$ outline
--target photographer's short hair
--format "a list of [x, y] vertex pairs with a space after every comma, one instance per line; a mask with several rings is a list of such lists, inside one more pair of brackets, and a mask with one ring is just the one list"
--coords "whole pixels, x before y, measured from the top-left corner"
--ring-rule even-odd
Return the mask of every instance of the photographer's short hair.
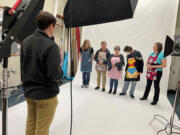
[[134, 49], [130, 46], [125, 46], [124, 48], [124, 52], [129, 52], [133, 50]]
[[163, 46], [162, 43], [158, 42], [154, 43], [157, 45], [158, 51], [159, 52], [161, 52], [163, 50]]
[[40, 30], [44, 30], [47, 29], [50, 24], [54, 24], [52, 25], [55, 26], [57, 21], [55, 17], [50, 13], [46, 11], [40, 11], [38, 15], [36, 16], [36, 20], [37, 26]]

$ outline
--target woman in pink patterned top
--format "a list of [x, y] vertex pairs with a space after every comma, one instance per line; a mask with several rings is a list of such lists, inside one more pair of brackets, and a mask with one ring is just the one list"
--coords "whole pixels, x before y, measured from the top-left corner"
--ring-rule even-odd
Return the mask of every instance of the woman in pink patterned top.
[[113, 54], [111, 54], [111, 55], [108, 62], [108, 76], [110, 79], [110, 87], [109, 94], [113, 93], [112, 92], [113, 87], [114, 85], [114, 90], [113, 94], [116, 94], [117, 89], [118, 85], [118, 80], [121, 79], [122, 79], [122, 67], [123, 67], [125, 63], [124, 64], [124, 59], [123, 55], [118, 52], [120, 52], [120, 48], [118, 45], [114, 47], [114, 49], [115, 53]]

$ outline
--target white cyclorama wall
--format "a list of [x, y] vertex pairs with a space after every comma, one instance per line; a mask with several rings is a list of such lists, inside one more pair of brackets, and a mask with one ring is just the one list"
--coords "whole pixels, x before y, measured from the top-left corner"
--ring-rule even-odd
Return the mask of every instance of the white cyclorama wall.
[[[88, 39], [91, 41], [91, 45], [96, 52], [100, 47], [100, 42], [104, 40], [107, 41], [107, 47], [112, 53], [115, 45], [120, 45], [121, 49], [121, 53], [123, 53], [126, 60], [126, 55], [123, 51], [124, 45], [128, 45], [132, 46], [135, 50], [139, 50], [142, 54], [145, 62], [147, 61], [148, 56], [153, 50], [152, 48], [155, 42], [162, 42], [164, 45], [166, 36], [167, 35], [174, 37], [176, 21], [177, 13], [178, 0], [172, 0], [174, 1], [166, 0], [158, 0], [154, 1], [150, 0], [139, 0], [134, 17], [133, 19], [110, 23], [98, 25], [83, 27], [82, 40]], [[168, 85], [169, 71], [171, 62], [171, 58], [169, 56], [167, 59], [167, 67], [164, 69], [161, 84], [161, 92], [166, 94]], [[146, 68], [145, 66], [143, 75], [141, 75], [141, 80], [136, 87], [144, 90], [146, 83]], [[91, 75], [91, 84], [93, 84], [93, 88], [96, 84], [96, 77], [97, 77], [95, 69], [95, 61], [93, 67], [93, 71]], [[107, 80], [106, 89], [109, 89], [109, 77]], [[83, 83], [79, 80], [75, 79], [75, 83]], [[122, 79], [120, 82], [120, 87], [122, 87], [123, 81]], [[77, 72], [77, 76], [81, 76], [81, 72]], [[78, 69], [80, 71], [80, 65]], [[122, 89], [118, 89], [119, 91]]]

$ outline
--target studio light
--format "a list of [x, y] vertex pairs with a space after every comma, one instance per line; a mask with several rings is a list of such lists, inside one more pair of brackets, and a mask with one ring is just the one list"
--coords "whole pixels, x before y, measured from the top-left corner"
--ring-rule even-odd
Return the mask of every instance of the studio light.
[[175, 43], [174, 47], [174, 51], [176, 54], [180, 54], [180, 42], [176, 42], [178, 43]]

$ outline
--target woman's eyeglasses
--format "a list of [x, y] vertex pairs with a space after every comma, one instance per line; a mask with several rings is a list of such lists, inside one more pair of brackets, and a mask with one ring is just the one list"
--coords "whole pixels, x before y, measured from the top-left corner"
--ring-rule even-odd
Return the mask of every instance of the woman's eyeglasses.
[[114, 48], [114, 50], [120, 50], [120, 48]]

